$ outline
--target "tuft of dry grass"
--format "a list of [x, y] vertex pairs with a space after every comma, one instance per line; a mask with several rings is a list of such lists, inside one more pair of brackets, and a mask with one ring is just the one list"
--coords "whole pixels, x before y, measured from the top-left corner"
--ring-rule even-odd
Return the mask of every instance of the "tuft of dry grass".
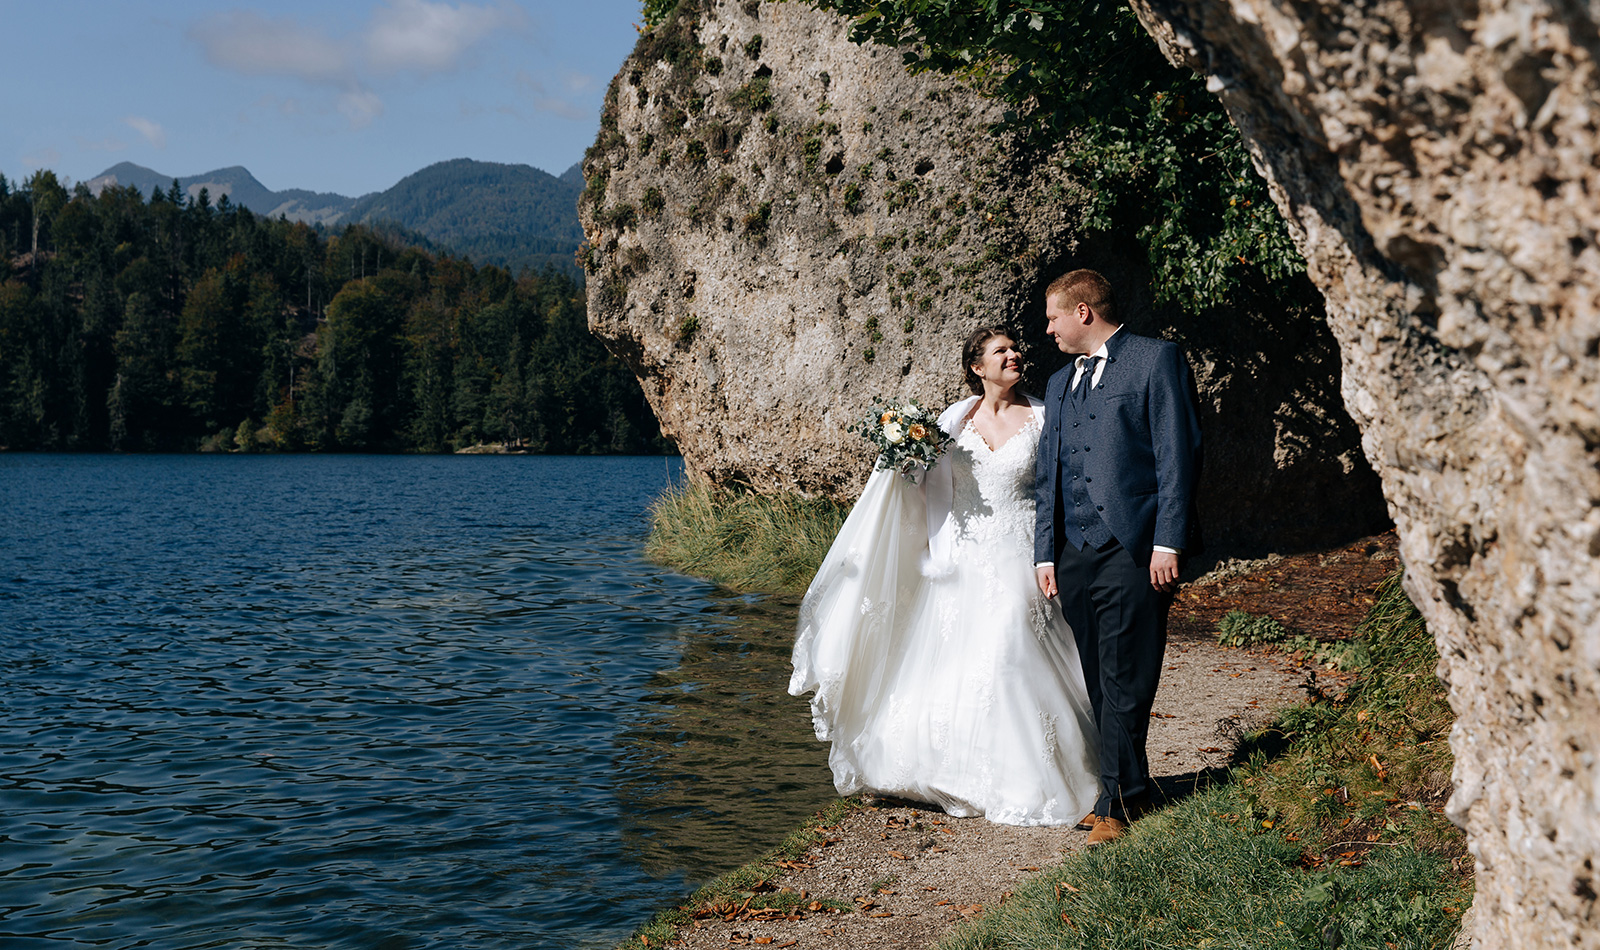
[[736, 591], [803, 594], [848, 514], [848, 508], [826, 499], [805, 499], [795, 495], [768, 496], [691, 481], [669, 488], [651, 507], [652, 529], [645, 546], [646, 557], [692, 575], [704, 577]]

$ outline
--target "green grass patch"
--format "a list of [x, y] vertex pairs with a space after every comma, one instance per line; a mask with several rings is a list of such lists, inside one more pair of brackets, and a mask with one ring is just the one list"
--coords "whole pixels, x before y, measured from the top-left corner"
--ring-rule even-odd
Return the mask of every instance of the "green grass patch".
[[617, 950], [643, 950], [663, 947], [676, 937], [677, 928], [691, 925], [696, 918], [771, 909], [806, 913], [829, 912], [843, 913], [853, 911], [854, 907], [846, 902], [806, 896], [776, 887], [771, 882], [785, 870], [782, 862], [796, 862], [830, 835], [850, 812], [862, 806], [859, 798], [836, 800], [790, 835], [772, 851], [755, 861], [722, 875], [694, 892], [681, 906], [660, 912]]
[[[1135, 824], [1122, 842], [1074, 856], [1019, 888], [1010, 900], [954, 933], [940, 946], [945, 950], [1042, 950], [1142, 948], [1449, 948], [1471, 896], [1470, 866], [1463, 835], [1442, 816], [1452, 759], [1446, 739], [1453, 717], [1434, 671], [1437, 657], [1431, 637], [1402, 589], [1398, 573], [1384, 582], [1378, 601], [1356, 632], [1367, 664], [1349, 688], [1335, 695], [1314, 688], [1314, 701], [1282, 712], [1273, 726], [1247, 737], [1228, 776], [1216, 784]], [[1293, 644], [1293, 636], [1258, 625], [1276, 641]], [[1247, 622], [1235, 617], [1234, 633]]]
[[704, 577], [736, 591], [803, 594], [848, 514], [848, 508], [825, 499], [804, 499], [794, 495], [770, 496], [688, 482], [668, 489], [651, 507], [652, 528], [644, 550], [651, 559], [693, 575]]
[[1448, 863], [1414, 848], [1384, 849], [1357, 872], [1304, 869], [1300, 845], [1242, 816], [1243, 799], [1237, 787], [1225, 786], [1205, 791], [1172, 808], [1136, 823], [1122, 842], [1074, 856], [1055, 869], [1032, 878], [1007, 901], [944, 941], [943, 950], [1027, 950], [1189, 948], [1325, 948], [1448, 948], [1458, 926], [1462, 894], [1448, 879]]

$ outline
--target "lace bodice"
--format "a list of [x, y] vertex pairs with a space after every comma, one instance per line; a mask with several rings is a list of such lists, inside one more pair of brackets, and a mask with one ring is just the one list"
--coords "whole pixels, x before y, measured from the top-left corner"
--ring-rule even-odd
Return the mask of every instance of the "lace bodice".
[[948, 452], [954, 487], [952, 513], [957, 529], [957, 544], [980, 542], [984, 545], [1022, 546], [1031, 553], [1035, 518], [1034, 487], [1035, 461], [1040, 428], [1036, 418], [1031, 414], [1024, 426], [997, 450], [992, 450], [970, 421], [966, 422]]

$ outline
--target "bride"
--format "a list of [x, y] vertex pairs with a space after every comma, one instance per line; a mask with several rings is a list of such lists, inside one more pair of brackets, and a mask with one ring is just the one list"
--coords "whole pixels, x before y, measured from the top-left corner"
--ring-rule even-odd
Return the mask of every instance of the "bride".
[[966, 380], [975, 395], [948, 407], [938, 423], [954, 440], [918, 485], [888, 470], [875, 470], [803, 599], [789, 693], [814, 692], [811, 707], [817, 737], [831, 742], [830, 763], [839, 794], [873, 793], [931, 803], [956, 816], [977, 816], [1012, 825], [1069, 825], [1092, 808], [1098, 795], [1097, 739], [1072, 630], [1036, 586], [1033, 567], [1034, 463], [1044, 420], [1043, 403], [1018, 392], [1020, 358], [1013, 341], [1002, 328], [975, 330], [962, 351]]

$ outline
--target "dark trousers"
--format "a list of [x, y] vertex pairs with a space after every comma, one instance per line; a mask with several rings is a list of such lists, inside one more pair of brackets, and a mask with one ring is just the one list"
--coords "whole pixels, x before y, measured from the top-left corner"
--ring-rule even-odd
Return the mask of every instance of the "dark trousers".
[[1115, 539], [1099, 549], [1065, 547], [1055, 568], [1064, 616], [1074, 633], [1100, 738], [1101, 795], [1095, 807], [1096, 814], [1127, 820], [1127, 813], [1146, 805], [1152, 790], [1146, 749], [1150, 715], [1164, 657], [1170, 596], [1151, 587], [1149, 572]]

